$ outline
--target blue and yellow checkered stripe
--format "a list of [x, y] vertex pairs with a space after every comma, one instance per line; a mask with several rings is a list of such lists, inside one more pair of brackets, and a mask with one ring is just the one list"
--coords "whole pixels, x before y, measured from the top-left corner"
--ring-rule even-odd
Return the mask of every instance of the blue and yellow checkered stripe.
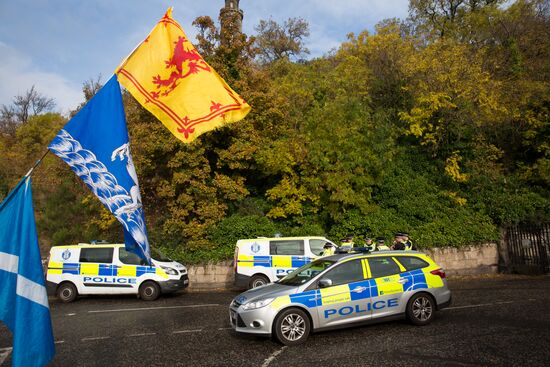
[[401, 277], [406, 279], [406, 281], [403, 285], [403, 291], [410, 291], [418, 289], [424, 289], [429, 287], [426, 280], [426, 276], [422, 270], [418, 269], [402, 274]]
[[96, 263], [70, 263], [52, 262], [50, 261], [48, 265], [48, 274], [61, 274], [84, 275], [107, 276], [116, 276], [139, 277], [145, 274], [155, 274], [167, 278], [167, 274], [160, 268], [147, 266], [125, 265], [98, 264]]
[[257, 266], [264, 267], [287, 268], [297, 268], [309, 263], [314, 259], [303, 256], [289, 256], [284, 255], [262, 256], [239, 255], [238, 260], [238, 265], [245, 267], [252, 267]]
[[[424, 289], [432, 287], [426, 279], [426, 274], [421, 269], [390, 276], [364, 280], [348, 284], [335, 286], [327, 288], [305, 291], [307, 292], [280, 297], [273, 302], [271, 306], [277, 308], [290, 304], [301, 304], [308, 308], [312, 308], [327, 305], [373, 298], [380, 296], [387, 295], [420, 289]], [[406, 282], [402, 285], [396, 281], [399, 278], [405, 278]], [[360, 292], [356, 291], [360, 287]]]
[[[277, 308], [289, 304], [300, 304], [308, 308], [314, 308], [320, 306], [371, 298], [378, 296], [378, 287], [374, 279], [370, 279], [353, 283], [321, 289], [311, 290], [297, 294], [292, 294], [288, 296], [280, 297], [273, 302], [271, 306]], [[354, 292], [352, 291], [358, 287], [363, 287], [362, 292]]]

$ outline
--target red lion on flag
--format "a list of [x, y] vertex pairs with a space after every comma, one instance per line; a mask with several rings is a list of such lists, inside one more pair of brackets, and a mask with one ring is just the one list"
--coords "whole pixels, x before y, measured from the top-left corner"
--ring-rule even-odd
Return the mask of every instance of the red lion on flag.
[[[176, 71], [172, 71], [168, 79], [162, 79], [160, 75], [153, 77], [153, 82], [162, 92], [154, 91], [151, 92], [152, 97], [156, 99], [159, 95], [166, 96], [176, 88], [180, 79], [183, 79], [192, 74], [195, 74], [202, 70], [210, 72], [210, 68], [207, 64], [194, 48], [185, 48], [184, 44], [189, 41], [184, 37], [179, 36], [176, 42], [172, 57], [168, 60], [165, 60], [166, 68], [172, 70], [175, 66]], [[188, 69], [184, 75], [183, 70], [185, 63]], [[162, 87], [168, 87], [163, 91], [162, 91]]]

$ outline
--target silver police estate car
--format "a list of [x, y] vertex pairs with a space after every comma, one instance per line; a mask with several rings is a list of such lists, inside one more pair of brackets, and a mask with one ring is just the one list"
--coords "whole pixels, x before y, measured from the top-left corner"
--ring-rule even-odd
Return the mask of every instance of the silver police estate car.
[[435, 311], [449, 305], [451, 300], [451, 293], [448, 288], [445, 273], [436, 263], [425, 254], [414, 251], [382, 251], [373, 253], [341, 254], [320, 258], [299, 268], [276, 282], [246, 291], [233, 299], [230, 305], [230, 321], [233, 328], [238, 332], [272, 336], [281, 343], [287, 345], [296, 345], [304, 342], [312, 331], [343, 327], [385, 319], [406, 318], [416, 325], [425, 325], [433, 320]]

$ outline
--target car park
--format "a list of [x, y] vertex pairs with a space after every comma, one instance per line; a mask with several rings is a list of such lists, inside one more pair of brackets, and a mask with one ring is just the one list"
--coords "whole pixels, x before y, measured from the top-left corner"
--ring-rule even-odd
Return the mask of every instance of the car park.
[[320, 258], [297, 269], [277, 282], [249, 290], [234, 298], [229, 307], [230, 323], [237, 332], [271, 336], [285, 345], [295, 345], [305, 342], [310, 332], [393, 319], [406, 318], [415, 325], [426, 325], [432, 321], [436, 311], [449, 305], [451, 301], [451, 293], [448, 288], [445, 273], [436, 263], [425, 254], [414, 251], [383, 251], [385, 252], [367, 253], [341, 254]]
[[253, 288], [275, 281], [303, 265], [308, 263], [320, 256], [323, 251], [323, 246], [327, 243], [335, 244], [323, 237], [308, 237], [277, 237], [271, 238], [261, 237], [253, 239], [242, 239], [237, 242], [235, 250], [234, 260], [235, 284], [237, 287], [246, 289]]
[[93, 244], [81, 243], [77, 245], [63, 246], [53, 246], [50, 251], [46, 277], [48, 294], [55, 294], [62, 302], [70, 302], [75, 300], [78, 295], [111, 294], [135, 294], [144, 300], [156, 300], [160, 294], [174, 292], [185, 288], [189, 286], [188, 272], [185, 266], [168, 258], [157, 250], [152, 251], [152, 264], [149, 265], [137, 255], [126, 250], [124, 244], [95, 243]]

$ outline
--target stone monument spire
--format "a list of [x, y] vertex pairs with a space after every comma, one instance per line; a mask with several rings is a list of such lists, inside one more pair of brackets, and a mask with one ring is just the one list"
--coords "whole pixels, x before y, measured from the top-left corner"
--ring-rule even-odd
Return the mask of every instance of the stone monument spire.
[[221, 38], [222, 44], [227, 44], [232, 39], [239, 34], [242, 33], [242, 22], [244, 14], [242, 10], [239, 9], [239, 0], [225, 0], [225, 6], [221, 8], [219, 17], [221, 28]]

